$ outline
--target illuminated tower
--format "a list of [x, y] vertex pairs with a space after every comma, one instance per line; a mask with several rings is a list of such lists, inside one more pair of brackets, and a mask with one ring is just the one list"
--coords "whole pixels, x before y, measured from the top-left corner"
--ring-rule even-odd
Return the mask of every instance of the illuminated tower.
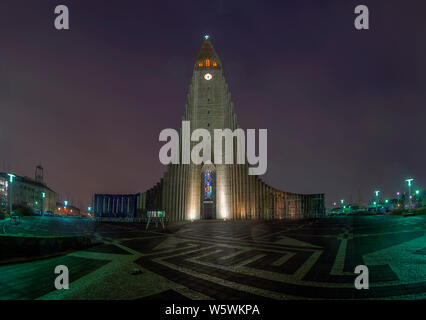
[[43, 167], [40, 165], [38, 165], [35, 170], [35, 181], [39, 183], [44, 183], [43, 172]]
[[[169, 165], [160, 183], [141, 195], [141, 208], [156, 210], [164, 210], [170, 221], [177, 221], [193, 219], [270, 219], [288, 217], [302, 217], [323, 215], [324, 211], [324, 198], [322, 194], [312, 195], [305, 195], [290, 193], [278, 190], [267, 185], [257, 176], [248, 175], [248, 165], [203, 163], [199, 164], [182, 164], [182, 143], [180, 143], [179, 164]], [[212, 140], [214, 136], [213, 129], [229, 129], [233, 131], [239, 127], [231, 98], [230, 92], [223, 73], [222, 64], [208, 37], [206, 35], [194, 63], [192, 79], [187, 96], [184, 114], [182, 120], [190, 122], [190, 132], [200, 128], [208, 130]], [[214, 159], [213, 141], [212, 142], [211, 161]], [[234, 140], [234, 163], [236, 158], [236, 144]], [[191, 142], [191, 150], [199, 142]], [[178, 133], [182, 142], [182, 127]]]

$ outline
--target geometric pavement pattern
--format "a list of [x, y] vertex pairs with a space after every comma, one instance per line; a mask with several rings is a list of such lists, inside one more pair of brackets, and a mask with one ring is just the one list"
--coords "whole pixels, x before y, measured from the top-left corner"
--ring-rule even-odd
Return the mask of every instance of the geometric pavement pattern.
[[[69, 254], [64, 258], [79, 259], [92, 267], [70, 284], [70, 291], [46, 290], [46, 284], [39, 293], [38, 299], [160, 299], [177, 300], [188, 299], [255, 300], [270, 299], [424, 299], [426, 295], [426, 256], [425, 217], [364, 216], [360, 217], [332, 217], [314, 220], [250, 221], [201, 221], [145, 231], [143, 225], [129, 224], [102, 224], [96, 227], [96, 235], [102, 243], [89, 249]], [[354, 268], [362, 264], [369, 267], [370, 290], [356, 290], [354, 286]], [[23, 268], [22, 264], [11, 266], [0, 266], [0, 274], [7, 267], [9, 272], [9, 288], [11, 283], [19, 287], [19, 281], [26, 281], [25, 277], [10, 278], [14, 268]], [[48, 270], [33, 268], [39, 277]], [[37, 296], [36, 289], [32, 289], [31, 299]], [[132, 269], [140, 269], [135, 275], [128, 272]], [[37, 288], [38, 284], [35, 279], [30, 286]], [[100, 261], [93, 264], [87, 261]]]
[[[123, 244], [146, 254], [136, 261], [140, 266], [215, 299], [296, 299], [300, 298], [317, 299], [354, 299], [400, 297], [418, 298], [426, 293], [426, 261], [424, 255], [416, 256], [423, 249], [415, 250], [426, 244], [424, 218], [408, 220], [395, 219], [393, 223], [387, 223], [379, 218], [377, 222], [384, 225], [374, 225], [374, 217], [320, 219], [309, 222], [283, 222], [264, 224], [247, 224], [245, 228], [237, 224], [220, 223], [200, 224], [194, 227], [182, 230], [158, 245], [154, 243], [140, 246], [137, 241], [131, 240]], [[373, 259], [367, 262], [364, 255], [411, 242], [411, 251], [396, 249], [415, 268], [420, 269], [409, 279], [401, 279], [394, 270], [392, 263], [374, 263]], [[354, 270], [358, 264], [368, 265], [370, 277], [370, 290], [356, 290], [354, 286], [355, 275]]]

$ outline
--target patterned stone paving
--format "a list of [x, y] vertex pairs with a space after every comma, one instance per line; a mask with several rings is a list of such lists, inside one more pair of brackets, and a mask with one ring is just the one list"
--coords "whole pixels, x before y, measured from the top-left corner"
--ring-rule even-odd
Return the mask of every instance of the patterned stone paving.
[[0, 267], [0, 299], [35, 299], [54, 290], [54, 282], [56, 275], [53, 271], [57, 265], [66, 265], [69, 269], [69, 278], [75, 281], [108, 263], [108, 260], [96, 259], [88, 259], [70, 256], [62, 256], [49, 259], [36, 261], [28, 263], [14, 264]]
[[[99, 226], [96, 231], [105, 243], [90, 249], [73, 253], [65, 257], [83, 260], [85, 265], [99, 264], [84, 276], [73, 279], [69, 290], [56, 291], [36, 290], [30, 295], [23, 294], [22, 298], [61, 299], [152, 299], [156, 300], [213, 299], [229, 300], [240, 299], [425, 299], [426, 292], [425, 217], [372, 216], [368, 217], [337, 217], [311, 221], [238, 222], [224, 221], [203, 221], [172, 226], [166, 230], [154, 229], [144, 232], [143, 226], [128, 224]], [[357, 264], [367, 264], [370, 274], [370, 290], [356, 290], [354, 286], [354, 269]], [[9, 282], [9, 288], [21, 281], [22, 276]], [[0, 274], [7, 267], [14, 270], [13, 266], [0, 266]], [[134, 275], [130, 270], [142, 270]], [[16, 292], [8, 297], [17, 298]]]

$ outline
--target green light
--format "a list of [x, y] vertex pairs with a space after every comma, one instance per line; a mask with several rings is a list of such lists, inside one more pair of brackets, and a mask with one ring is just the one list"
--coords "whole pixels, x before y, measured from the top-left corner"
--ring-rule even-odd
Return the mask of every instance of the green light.
[[420, 194], [420, 190], [416, 190], [415, 192], [417, 196], [418, 195]]
[[344, 199], [341, 199], [340, 201], [343, 206], [344, 203]]
[[386, 199], [385, 202], [386, 203], [388, 203], [390, 201]]
[[10, 174], [9, 172], [8, 176], [9, 174], [9, 179], [10, 183], [13, 183], [13, 178], [17, 176], [13, 174]]
[[376, 190], [375, 193], [376, 197], [378, 197], [380, 192], [381, 191]]
[[68, 203], [69, 202], [65, 200], [64, 202], [64, 206], [67, 207]]
[[46, 196], [45, 192], [42, 192], [42, 198], [44, 199]]
[[408, 179], [406, 179], [406, 181], [408, 184], [408, 186], [411, 186], [412, 185], [412, 181], [415, 179], [410, 178]]
[[375, 205], [378, 203], [375, 201], [372, 203]]
[[207, 40], [211, 37], [208, 35], [206, 35], [204, 36], [205, 40]]

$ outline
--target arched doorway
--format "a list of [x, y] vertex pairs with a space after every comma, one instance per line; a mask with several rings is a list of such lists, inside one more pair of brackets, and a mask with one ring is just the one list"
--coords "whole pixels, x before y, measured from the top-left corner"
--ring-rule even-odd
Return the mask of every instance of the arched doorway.
[[216, 219], [216, 178], [215, 169], [214, 165], [208, 164], [210, 165], [204, 165], [201, 172], [201, 196], [200, 207], [201, 219]]

